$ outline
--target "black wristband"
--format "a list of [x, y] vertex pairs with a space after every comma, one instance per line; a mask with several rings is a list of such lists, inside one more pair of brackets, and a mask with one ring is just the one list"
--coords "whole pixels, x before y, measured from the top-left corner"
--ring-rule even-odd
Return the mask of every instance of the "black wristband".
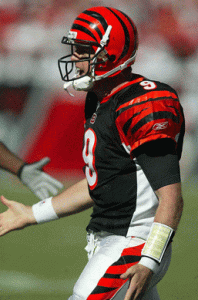
[[19, 179], [21, 179], [21, 174], [24, 166], [27, 165], [28, 165], [28, 163], [24, 163], [19, 169], [17, 172], [17, 174], [16, 174]]

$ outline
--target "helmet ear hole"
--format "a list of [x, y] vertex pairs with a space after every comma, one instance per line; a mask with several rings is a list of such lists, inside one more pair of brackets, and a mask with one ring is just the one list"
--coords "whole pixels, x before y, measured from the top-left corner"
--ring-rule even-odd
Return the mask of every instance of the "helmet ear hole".
[[109, 61], [112, 62], [116, 59], [116, 56], [114, 55], [110, 55], [109, 57]]

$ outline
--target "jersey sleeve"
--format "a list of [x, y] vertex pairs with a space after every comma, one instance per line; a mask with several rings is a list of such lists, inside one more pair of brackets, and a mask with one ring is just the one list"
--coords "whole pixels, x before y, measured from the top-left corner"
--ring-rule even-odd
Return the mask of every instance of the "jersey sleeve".
[[159, 139], [165, 138], [169, 138], [175, 141], [176, 145], [179, 138], [184, 120], [182, 109], [176, 93], [171, 90], [164, 89], [166, 90], [155, 90], [147, 92], [119, 106], [116, 111], [116, 125], [123, 145], [126, 150], [133, 158], [133, 151], [145, 143]]

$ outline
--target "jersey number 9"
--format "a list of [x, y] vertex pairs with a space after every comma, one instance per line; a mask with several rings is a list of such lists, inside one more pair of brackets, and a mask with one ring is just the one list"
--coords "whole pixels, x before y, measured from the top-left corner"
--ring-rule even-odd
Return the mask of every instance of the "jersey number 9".
[[85, 169], [85, 173], [89, 186], [91, 190], [94, 189], [97, 184], [98, 175], [95, 167], [95, 149], [97, 141], [97, 138], [95, 133], [92, 129], [88, 129], [85, 133], [84, 135], [84, 139], [83, 158], [86, 165]]

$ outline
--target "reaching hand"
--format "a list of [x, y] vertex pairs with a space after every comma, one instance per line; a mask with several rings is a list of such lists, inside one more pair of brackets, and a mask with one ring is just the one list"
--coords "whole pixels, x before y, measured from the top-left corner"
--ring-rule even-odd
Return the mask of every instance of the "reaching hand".
[[63, 184], [43, 171], [42, 170], [43, 167], [50, 162], [50, 158], [46, 157], [35, 163], [29, 164], [25, 164], [22, 169], [21, 173], [19, 176], [21, 180], [36, 196], [42, 200], [49, 197], [51, 193], [54, 197], [58, 192], [58, 190], [63, 188]]
[[122, 279], [126, 279], [129, 278], [130, 280], [130, 284], [126, 294], [124, 300], [141, 300], [148, 287], [152, 277], [153, 273], [150, 269], [140, 264], [136, 264], [128, 269], [125, 273], [120, 276]]
[[6, 199], [4, 196], [1, 196], [1, 201], [8, 209], [4, 212], [0, 214], [0, 236], [2, 236], [11, 231], [21, 229], [31, 224], [36, 224], [36, 221], [33, 215], [32, 209], [31, 206], [26, 206], [20, 203]]

